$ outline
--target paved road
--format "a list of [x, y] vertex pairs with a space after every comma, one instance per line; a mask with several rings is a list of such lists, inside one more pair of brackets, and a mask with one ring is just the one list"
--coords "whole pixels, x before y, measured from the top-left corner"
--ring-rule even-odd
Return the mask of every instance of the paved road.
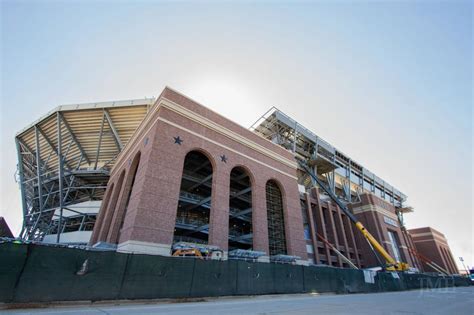
[[188, 315], [221, 314], [232, 315], [236, 314], [240, 315], [249, 314], [262, 315], [295, 314], [299, 315], [306, 314], [440, 314], [456, 315], [461, 314], [474, 314], [474, 286], [457, 288], [368, 294], [338, 295], [313, 295], [309, 294], [261, 296], [255, 297], [241, 297], [210, 299], [200, 302], [174, 303], [145, 303], [103, 304], [64, 306], [58, 306], [40, 309], [14, 310], [4, 310], [0, 313], [13, 314], [65, 314], [69, 315], [78, 314], [92, 315], [107, 314], [159, 314]]

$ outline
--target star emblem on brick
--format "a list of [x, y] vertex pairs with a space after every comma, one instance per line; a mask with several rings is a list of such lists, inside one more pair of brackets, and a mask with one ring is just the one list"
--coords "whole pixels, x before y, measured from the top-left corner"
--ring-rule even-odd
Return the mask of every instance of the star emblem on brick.
[[174, 139], [174, 144], [176, 144], [181, 145], [183, 141], [180, 137], [181, 136], [176, 136], [178, 137], [173, 137]]
[[228, 158], [224, 155], [221, 155], [220, 158], [221, 158], [221, 162], [222, 162], [226, 163]]

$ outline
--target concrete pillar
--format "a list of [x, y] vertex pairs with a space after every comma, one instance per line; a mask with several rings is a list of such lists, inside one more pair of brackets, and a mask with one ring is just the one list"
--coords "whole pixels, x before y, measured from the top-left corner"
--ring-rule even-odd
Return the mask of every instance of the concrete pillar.
[[266, 192], [265, 181], [258, 178], [255, 179], [255, 184], [252, 188], [252, 199], [253, 207], [252, 218], [253, 240], [253, 247], [255, 251], [260, 251], [264, 252], [269, 256], [269, 243], [268, 226], [267, 217], [266, 196]]
[[[328, 202], [328, 213], [329, 219], [333, 234], [334, 238], [334, 242], [336, 243], [334, 245], [338, 251], [339, 249], [339, 240], [335, 224], [334, 217], [334, 208], [331, 202]], [[342, 266], [342, 260], [340, 256], [339, 255], [335, 255], [337, 256], [338, 264], [341, 268]]]
[[99, 210], [98, 215], [89, 244], [91, 246], [97, 243], [102, 226], [105, 215], [106, 212], [110, 201], [110, 198], [113, 192], [114, 188], [114, 184], [109, 182], [107, 189], [106, 187], [105, 197], [102, 202]]
[[311, 201], [308, 194], [306, 192], [305, 197], [305, 202], [307, 206], [307, 211], [308, 223], [310, 228], [311, 238], [313, 244], [313, 248], [315, 263], [318, 264], [320, 263], [319, 256], [317, 241], [318, 237], [317, 239], [316, 233], [318, 233], [316, 227], [316, 222], [314, 222], [314, 220]]
[[126, 178], [123, 185], [122, 193], [116, 208], [112, 221], [107, 239], [107, 242], [112, 243], [117, 243], [120, 231], [122, 220], [125, 214], [127, 204], [127, 200], [133, 188], [132, 185], [133, 179], [136, 174], [138, 170], [140, 159], [139, 153], [137, 153], [133, 160], [129, 160], [130, 164], [127, 171]]
[[306, 241], [304, 235], [304, 231], [299, 192], [297, 182], [293, 179], [286, 177], [281, 179], [280, 184], [281, 184], [280, 188], [282, 193], [284, 208], [285, 232], [286, 235], [287, 251], [289, 255], [298, 256], [304, 261], [307, 261]]
[[[355, 228], [353, 227], [354, 223], [352, 222], [348, 216], [345, 216], [347, 226], [348, 226], [350, 232], [350, 236], [351, 242], [353, 246], [355, 257], [357, 264], [358, 267], [361, 268], [361, 263], [359, 257], [359, 251], [357, 247], [357, 243], [355, 239], [354, 230]], [[357, 233], [360, 233], [360, 231], [356, 230]]]
[[115, 187], [105, 214], [103, 222], [101, 226], [100, 232], [98, 240], [106, 242], [110, 226], [117, 202], [121, 194], [123, 181], [125, 176], [125, 171], [122, 171], [118, 180], [115, 185]]
[[[317, 189], [313, 189], [313, 191], [316, 195], [317, 201], [318, 201], [317, 208], [317, 218], [321, 223], [322, 231], [322, 235], [327, 241], [328, 239], [326, 228], [326, 224], [322, 210], [320, 197], [319, 192]], [[327, 259], [327, 263], [328, 265], [332, 265], [331, 257], [330, 252], [328, 245], [324, 242], [323, 241]]]
[[344, 224], [342, 218], [341, 209], [337, 206], [335, 207], [336, 211], [336, 214], [338, 225], [340, 229], [342, 235], [343, 241], [342, 239], [344, 245], [346, 257], [349, 259], [350, 259], [350, 254], [349, 249], [346, 232], [345, 233]]
[[223, 165], [227, 164], [217, 162], [213, 173], [212, 186], [212, 193], [210, 217], [209, 228], [209, 245], [217, 246], [225, 252], [229, 251], [228, 250], [229, 220], [229, 208], [230, 186], [230, 171]]
[[174, 143], [172, 135], [157, 134], [152, 147], [150, 144], [142, 149], [140, 165], [135, 180], [133, 193], [131, 197], [118, 243], [118, 251], [127, 252], [165, 255], [170, 255], [173, 238], [185, 155], [189, 151], [186, 147]]

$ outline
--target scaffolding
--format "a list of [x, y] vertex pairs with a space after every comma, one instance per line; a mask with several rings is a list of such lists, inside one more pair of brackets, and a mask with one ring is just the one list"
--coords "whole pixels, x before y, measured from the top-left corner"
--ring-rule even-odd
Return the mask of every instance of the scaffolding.
[[282, 197], [280, 189], [276, 183], [270, 180], [266, 185], [266, 194], [267, 214], [269, 246], [269, 253], [271, 256], [276, 255], [286, 255], [287, 253], [284, 218], [283, 211], [283, 206]]
[[59, 243], [62, 233], [75, 232], [91, 232], [95, 223], [96, 217], [109, 177], [110, 170], [114, 164], [116, 158], [137, 128], [154, 102], [154, 98], [134, 100], [60, 106], [18, 133], [15, 138], [18, 157], [18, 161], [16, 177], [20, 187], [24, 222], [20, 236], [23, 240], [42, 241], [47, 236]]
[[[302, 160], [310, 160], [311, 167], [315, 169], [318, 177], [325, 182], [338, 197], [349, 203], [360, 201], [360, 195], [364, 192], [370, 192], [390, 203], [397, 207], [402, 207], [407, 197], [394, 187], [380, 178], [339, 150], [273, 106], [251, 126], [250, 130], [273, 142], [291, 151]], [[298, 183], [310, 189], [312, 185], [309, 176], [300, 170], [298, 174]]]

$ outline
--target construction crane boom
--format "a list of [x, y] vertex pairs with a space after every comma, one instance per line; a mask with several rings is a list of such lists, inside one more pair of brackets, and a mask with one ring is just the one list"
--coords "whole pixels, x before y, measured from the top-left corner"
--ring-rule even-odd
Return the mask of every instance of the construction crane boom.
[[322, 190], [324, 190], [339, 207], [349, 218], [361, 232], [372, 247], [385, 259], [386, 265], [385, 269], [393, 271], [405, 271], [409, 269], [409, 265], [404, 262], [398, 262], [390, 256], [390, 255], [383, 247], [371, 234], [355, 216], [351, 213], [347, 207], [338, 197], [332, 190], [328, 188], [301, 159], [297, 158], [297, 160], [302, 169], [311, 177], [312, 181], [318, 185]]

